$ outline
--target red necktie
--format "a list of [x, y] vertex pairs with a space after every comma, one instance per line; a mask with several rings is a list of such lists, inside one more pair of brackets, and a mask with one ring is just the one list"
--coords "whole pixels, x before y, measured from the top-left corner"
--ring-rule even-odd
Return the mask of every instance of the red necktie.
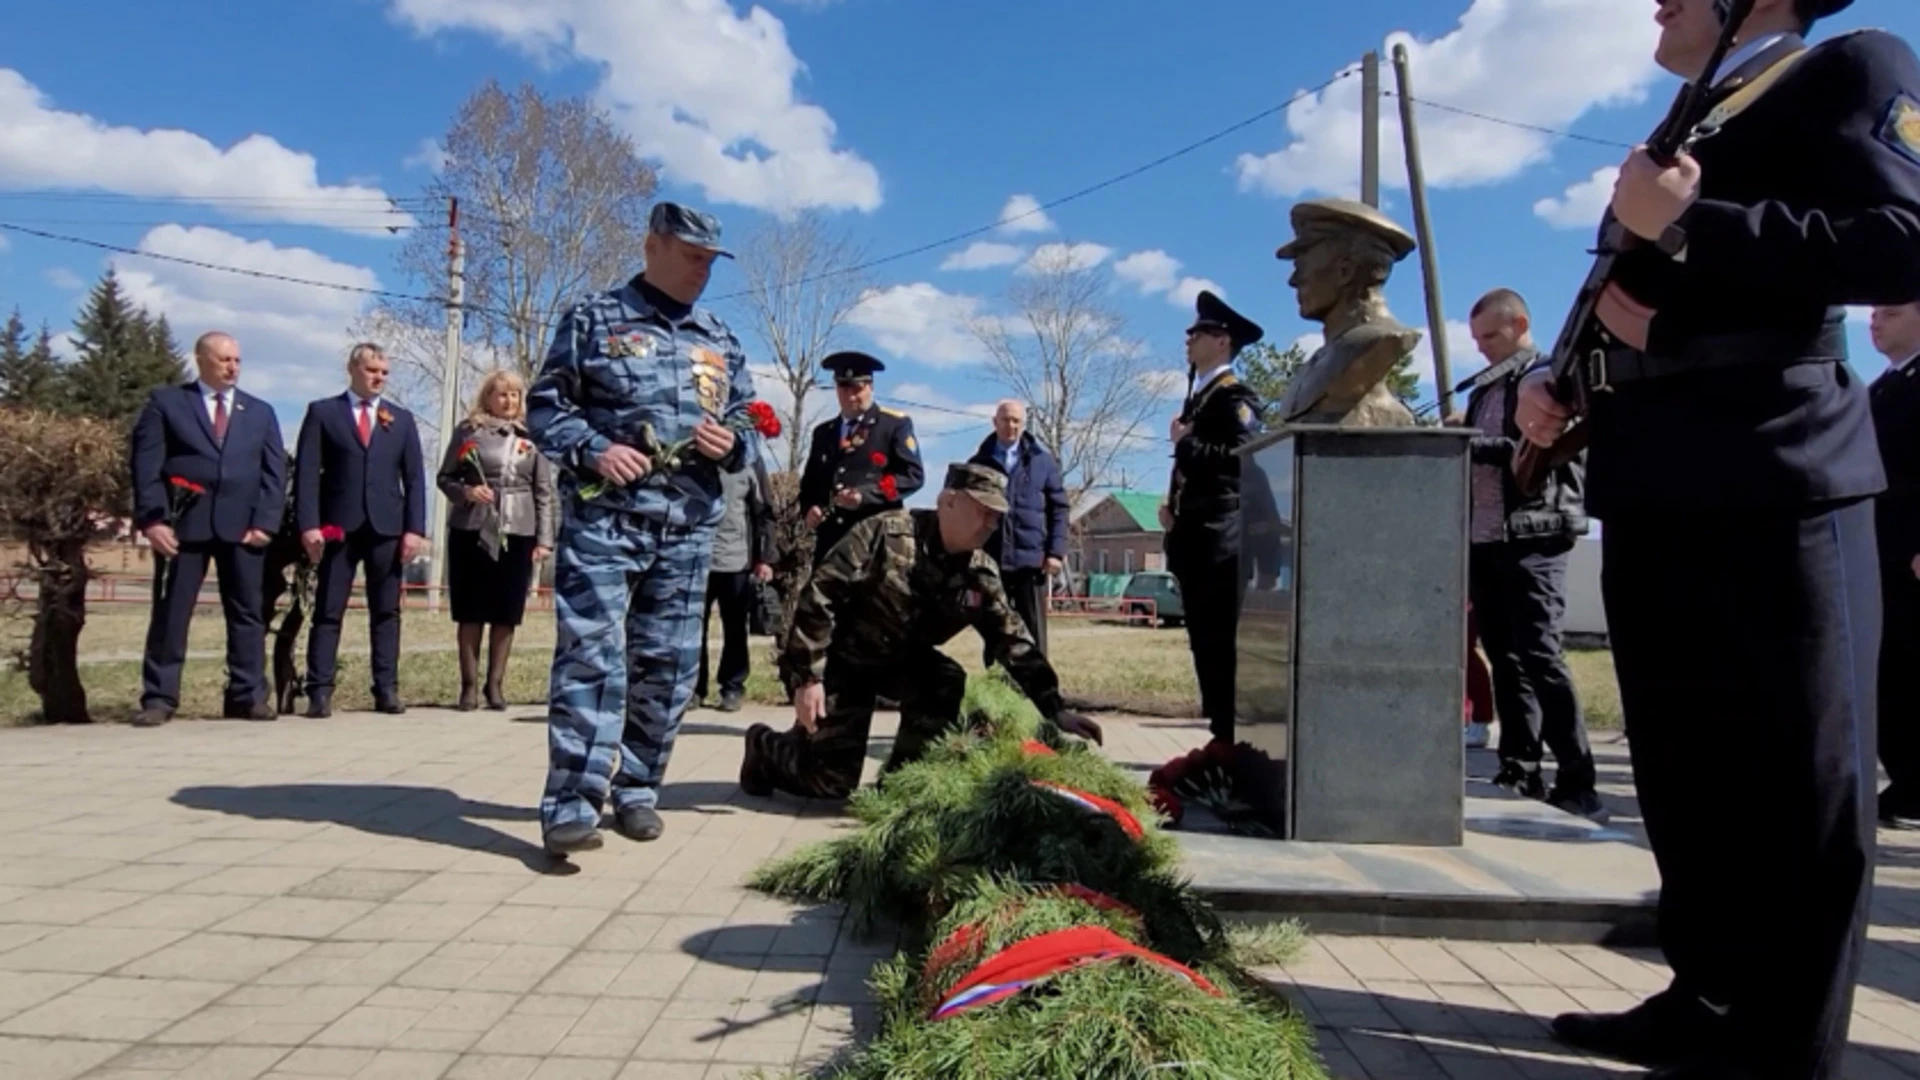
[[362, 399], [358, 423], [358, 437], [364, 448], [369, 444], [371, 427], [370, 420], [370, 403]]
[[215, 398], [216, 406], [213, 421], [213, 434], [217, 445], [223, 445], [228, 423], [228, 414], [225, 404], [224, 393], [217, 393]]

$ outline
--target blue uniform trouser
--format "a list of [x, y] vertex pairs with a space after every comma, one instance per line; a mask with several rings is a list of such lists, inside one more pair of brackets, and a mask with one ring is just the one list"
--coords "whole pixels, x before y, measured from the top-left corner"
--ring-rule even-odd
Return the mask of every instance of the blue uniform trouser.
[[569, 507], [555, 549], [554, 589], [557, 635], [550, 676], [549, 746], [550, 763], [541, 810], [543, 829], [578, 821], [597, 822], [610, 796], [614, 810], [656, 804], [679, 724], [691, 700], [700, 654], [701, 622], [711, 549], [712, 526], [673, 526], [598, 507]]

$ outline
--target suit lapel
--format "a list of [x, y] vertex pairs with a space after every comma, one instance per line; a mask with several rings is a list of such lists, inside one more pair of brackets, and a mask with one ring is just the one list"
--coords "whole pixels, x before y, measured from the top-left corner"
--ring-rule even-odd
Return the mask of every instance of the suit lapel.
[[200, 384], [196, 381], [181, 388], [184, 399], [191, 414], [195, 419], [206, 441], [214, 456], [219, 457], [222, 448], [215, 437]]

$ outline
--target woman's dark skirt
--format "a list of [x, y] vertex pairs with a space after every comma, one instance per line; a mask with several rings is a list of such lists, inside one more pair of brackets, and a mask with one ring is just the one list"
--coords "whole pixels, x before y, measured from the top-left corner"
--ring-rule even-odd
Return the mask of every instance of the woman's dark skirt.
[[450, 591], [449, 608], [454, 622], [518, 626], [523, 619], [532, 578], [534, 537], [509, 535], [498, 560], [491, 558], [481, 544], [478, 530], [451, 529], [449, 533], [448, 548]]

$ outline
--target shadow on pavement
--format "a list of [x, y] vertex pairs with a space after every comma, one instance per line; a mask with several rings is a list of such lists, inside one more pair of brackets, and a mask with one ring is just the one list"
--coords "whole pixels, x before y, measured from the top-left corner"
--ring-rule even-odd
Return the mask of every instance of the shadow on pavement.
[[[733, 925], [695, 933], [680, 941], [680, 950], [709, 964], [756, 972], [756, 982], [770, 975], [790, 987], [768, 1001], [761, 993], [754, 996], [766, 1004], [736, 1014], [731, 1003], [716, 1003], [713, 1029], [696, 1037], [701, 1043], [723, 1039], [806, 1012], [816, 1004], [849, 1007], [853, 1021], [845, 1047], [832, 1060], [837, 1061], [878, 1033], [879, 1015], [866, 982], [873, 966], [889, 954], [868, 944], [853, 951], [837, 951], [843, 909], [838, 905], [823, 905], [798, 911], [790, 923]], [[805, 1064], [823, 1074], [832, 1072], [831, 1063], [810, 1061]]]
[[470, 851], [485, 851], [516, 859], [528, 868], [544, 874], [567, 875], [579, 872], [578, 866], [549, 854], [541, 847], [470, 819], [506, 821], [538, 820], [537, 809], [471, 801], [444, 789], [393, 785], [291, 784], [250, 787], [208, 786], [183, 788], [171, 798], [176, 805], [257, 819], [339, 824], [375, 835], [440, 844]]

